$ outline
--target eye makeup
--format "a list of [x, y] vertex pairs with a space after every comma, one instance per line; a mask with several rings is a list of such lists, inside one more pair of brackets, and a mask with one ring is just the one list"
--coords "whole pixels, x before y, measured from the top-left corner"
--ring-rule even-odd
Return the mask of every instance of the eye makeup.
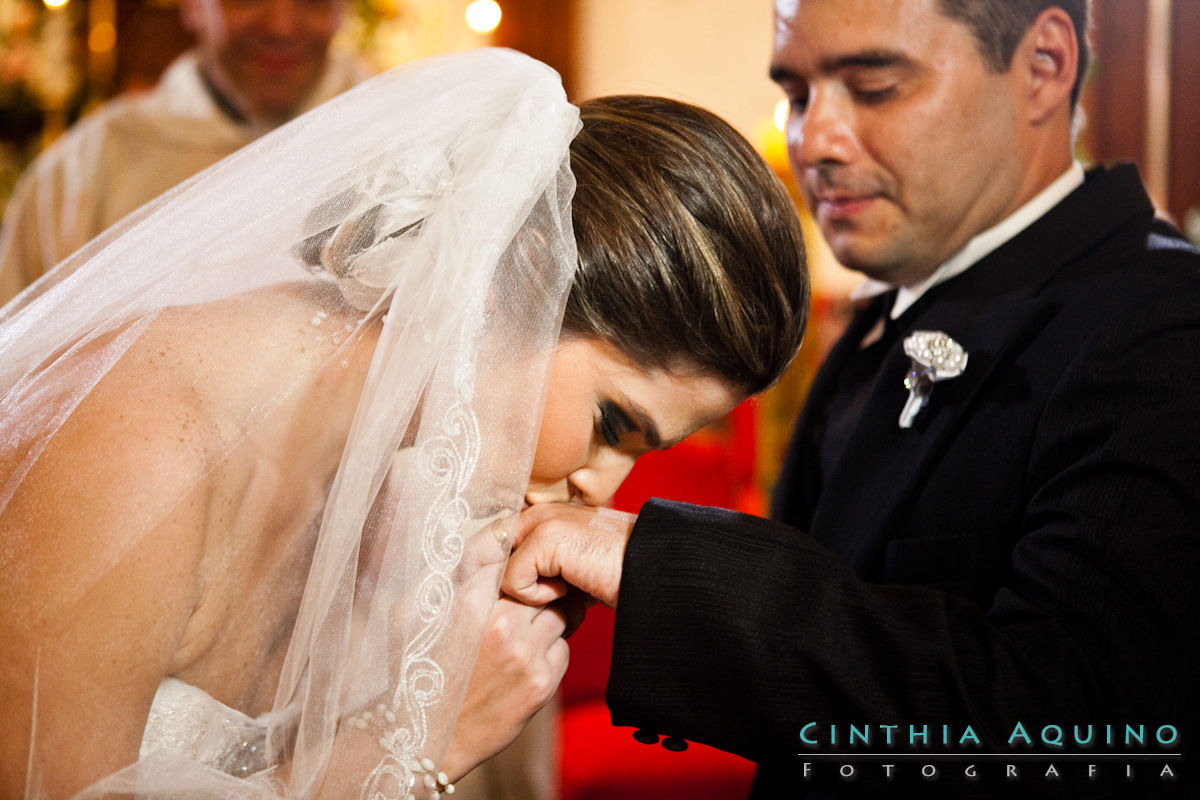
[[637, 428], [630, 416], [615, 402], [610, 400], [605, 400], [600, 402], [598, 419], [596, 426], [598, 435], [611, 447], [616, 447], [623, 435], [634, 432]]

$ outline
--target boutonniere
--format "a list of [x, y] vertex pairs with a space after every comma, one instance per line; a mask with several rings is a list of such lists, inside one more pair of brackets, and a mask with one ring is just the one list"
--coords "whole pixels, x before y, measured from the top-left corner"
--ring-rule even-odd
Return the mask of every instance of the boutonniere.
[[917, 415], [929, 401], [933, 386], [937, 382], [954, 378], [962, 374], [968, 359], [968, 354], [962, 347], [944, 332], [936, 331], [915, 331], [903, 341], [904, 352], [911, 358], [912, 365], [904, 380], [904, 385], [910, 392], [899, 419], [899, 427], [910, 428]]

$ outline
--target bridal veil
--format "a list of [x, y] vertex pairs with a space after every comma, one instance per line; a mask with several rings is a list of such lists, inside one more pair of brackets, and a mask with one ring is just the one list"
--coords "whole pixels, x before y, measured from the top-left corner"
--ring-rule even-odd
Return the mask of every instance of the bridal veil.
[[[167, 733], [147, 732], [138, 761], [87, 790], [88, 795], [267, 797], [424, 797], [422, 758], [441, 759], [478, 650], [530, 471], [546, 377], [576, 259], [571, 227], [568, 146], [580, 123], [553, 71], [516, 53], [493, 50], [433, 58], [374, 78], [247, 147], [136, 213], [79, 252], [0, 312], [0, 598], [10, 625], [35, 641], [46, 619], [66, 619], [89, 603], [89, 590], [183, 501], [185, 486], [132, 513], [115, 546], [70, 548], [92, 558], [23, 609], [6, 606], [31, 576], [29, 533], [9, 506], [72, 415], [153, 332], [157, 360], [120, 375], [145, 397], [166, 389], [164, 373], [200, 353], [221, 352], [219, 386], [238, 381], [257, 386], [254, 402], [214, 401], [222, 446], [200, 458], [195, 481], [249, 446], [313, 377], [348, 365], [347, 344], [378, 335], [340, 460], [306, 520], [312, 548], [270, 711], [254, 719], [216, 703], [171, 702], [169, 681], [160, 690]], [[72, 753], [47, 751], [38, 739], [37, 671], [47, 667], [35, 657], [24, 667], [34, 671], [27, 796], [38, 797], [41, 779]], [[108, 451], [99, 445], [69, 468], [86, 477], [108, 470]], [[289, 326], [286, 337], [245, 335], [272, 325], [278, 296], [290, 298], [277, 324]], [[232, 619], [259, 613], [256, 597], [228, 597]], [[256, 325], [224, 329], [227, 320], [250, 316]], [[91, 508], [59, 510], [85, 519]], [[105, 501], [121, 508], [120, 492]]]

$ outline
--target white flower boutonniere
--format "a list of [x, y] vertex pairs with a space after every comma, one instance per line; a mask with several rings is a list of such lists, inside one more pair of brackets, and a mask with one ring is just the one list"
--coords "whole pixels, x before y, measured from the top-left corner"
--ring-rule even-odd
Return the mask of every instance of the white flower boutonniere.
[[904, 385], [910, 392], [900, 416], [898, 425], [902, 428], [910, 428], [917, 415], [929, 401], [934, 383], [960, 376], [967, 365], [968, 354], [962, 347], [944, 332], [936, 331], [915, 331], [903, 341], [904, 352], [912, 359], [912, 365], [904, 380]]

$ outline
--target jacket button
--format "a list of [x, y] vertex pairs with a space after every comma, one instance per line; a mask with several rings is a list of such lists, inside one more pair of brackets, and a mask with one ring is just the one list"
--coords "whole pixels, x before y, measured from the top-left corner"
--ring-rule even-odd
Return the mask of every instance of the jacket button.
[[679, 737], [670, 736], [663, 739], [662, 742], [662, 746], [667, 750], [675, 752], [681, 752], [687, 750], [688, 746], [688, 742], [684, 739]]
[[650, 745], [658, 743], [659, 739], [659, 736], [653, 732], [645, 729], [640, 729], [635, 731], [632, 735], [635, 740], [641, 743]]

